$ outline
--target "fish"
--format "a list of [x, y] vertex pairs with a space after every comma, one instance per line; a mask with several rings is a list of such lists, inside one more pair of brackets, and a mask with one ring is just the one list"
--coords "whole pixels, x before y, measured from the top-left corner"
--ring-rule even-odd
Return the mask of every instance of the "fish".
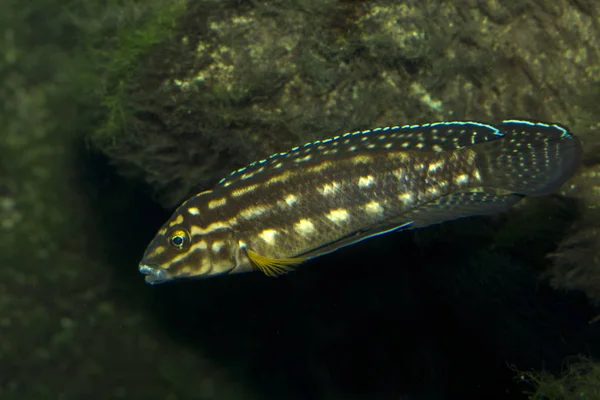
[[526, 196], [545, 196], [555, 191], [577, 171], [583, 155], [580, 140], [564, 126], [557, 123], [513, 119], [494, 124], [472, 121], [447, 121], [415, 125], [393, 126], [357, 131], [305, 144], [252, 163], [231, 173], [209, 190], [196, 194], [181, 204], [153, 238], [144, 253], [138, 268], [148, 284], [157, 284], [181, 278], [202, 278], [261, 270], [266, 276], [278, 276], [296, 269], [299, 264], [363, 240], [387, 233], [419, 228], [459, 218], [503, 212]]

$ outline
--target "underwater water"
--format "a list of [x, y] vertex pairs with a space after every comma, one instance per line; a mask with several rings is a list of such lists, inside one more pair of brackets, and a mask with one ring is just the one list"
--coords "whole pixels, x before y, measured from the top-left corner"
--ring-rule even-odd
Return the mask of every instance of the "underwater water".
[[[593, 1], [525, 1], [511, 5], [488, 1], [292, 1], [258, 2], [222, 1], [72, 2], [37, 0], [25, 4], [9, 0], [0, 5], [0, 270], [0, 399], [600, 399], [600, 321], [600, 254], [598, 98], [600, 9]], [[439, 225], [379, 236], [304, 263], [293, 272], [273, 279], [258, 272], [147, 285], [137, 268], [146, 248], [179, 204], [250, 162], [316, 140], [374, 127], [470, 119], [493, 124], [513, 117], [566, 125], [583, 142], [583, 161], [577, 173], [550, 196], [526, 198], [506, 212], [445, 222]]]

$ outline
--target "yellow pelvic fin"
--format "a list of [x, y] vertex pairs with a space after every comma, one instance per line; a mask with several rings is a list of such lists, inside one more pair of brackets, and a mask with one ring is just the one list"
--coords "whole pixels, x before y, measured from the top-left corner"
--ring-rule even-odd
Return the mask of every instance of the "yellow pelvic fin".
[[253, 251], [248, 249], [247, 253], [250, 259], [257, 267], [261, 271], [268, 276], [275, 277], [289, 272], [293, 270], [291, 266], [299, 264], [307, 260], [304, 258], [286, 258], [278, 259], [262, 256]]

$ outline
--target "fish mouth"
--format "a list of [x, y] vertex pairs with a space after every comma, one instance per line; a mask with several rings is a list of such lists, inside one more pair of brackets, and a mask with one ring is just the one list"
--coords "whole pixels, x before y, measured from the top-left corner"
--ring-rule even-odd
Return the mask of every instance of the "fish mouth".
[[171, 279], [166, 271], [157, 267], [153, 267], [145, 264], [139, 264], [139, 272], [145, 275], [145, 282], [151, 285], [155, 285], [158, 284], [163, 283]]

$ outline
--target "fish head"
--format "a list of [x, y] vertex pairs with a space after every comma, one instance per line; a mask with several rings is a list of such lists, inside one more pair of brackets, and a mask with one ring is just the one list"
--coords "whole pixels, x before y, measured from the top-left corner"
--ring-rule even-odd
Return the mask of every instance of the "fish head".
[[150, 284], [157, 284], [180, 278], [202, 278], [230, 273], [237, 269], [239, 256], [239, 246], [232, 229], [225, 224], [217, 223], [206, 225], [201, 224], [197, 214], [191, 213], [183, 205], [172, 216], [158, 232], [147, 247], [139, 264], [139, 271], [146, 276], [145, 281]]

